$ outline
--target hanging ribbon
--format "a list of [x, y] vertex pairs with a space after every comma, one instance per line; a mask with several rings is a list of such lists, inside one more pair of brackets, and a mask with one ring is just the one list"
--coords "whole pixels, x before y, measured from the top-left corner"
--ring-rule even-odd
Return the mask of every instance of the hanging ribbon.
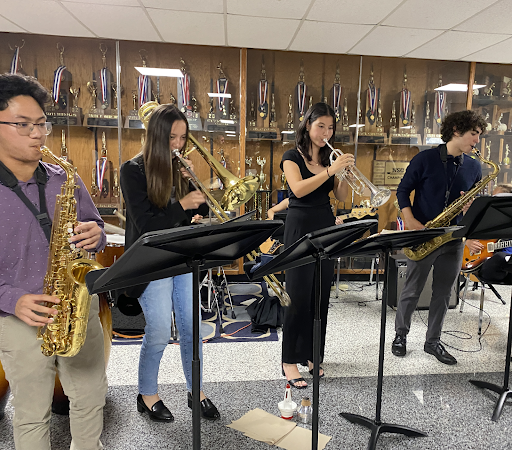
[[404, 125], [408, 125], [409, 123], [410, 106], [411, 98], [411, 91], [404, 88], [401, 92], [401, 107], [402, 111], [401, 112], [402, 124]]
[[268, 81], [262, 78], [259, 82], [259, 105], [258, 107], [260, 116], [263, 118], [266, 118], [268, 110], [267, 96], [268, 94]]
[[184, 74], [183, 77], [178, 79], [180, 88], [183, 107], [183, 111], [191, 109], [189, 105], [190, 103], [190, 78], [189, 74]]
[[139, 75], [138, 80], [138, 86], [139, 104], [139, 108], [143, 105], [148, 102], [149, 83], [149, 79], [148, 76], [144, 75]]
[[18, 72], [19, 60], [19, 54], [20, 48], [18, 47], [16, 47], [14, 53], [11, 63], [10, 72], [11, 74], [15, 74]]
[[307, 88], [306, 84], [303, 81], [299, 81], [297, 85], [297, 99], [298, 103], [299, 121], [301, 121], [304, 119], [305, 111], [305, 103]]
[[108, 69], [106, 68], [102, 68], [100, 72], [101, 84], [102, 102], [103, 106], [108, 104], [107, 99], [108, 101], [108, 87], [109, 89], [108, 82]]
[[52, 93], [54, 102], [58, 103], [60, 92], [60, 88], [63, 74], [66, 69], [66, 66], [62, 65], [57, 68], [54, 74], [53, 89]]
[[370, 82], [369, 81], [368, 88], [368, 106], [369, 108], [366, 115], [367, 115], [370, 124], [373, 125], [375, 122], [376, 111], [377, 95], [377, 90], [374, 84]]
[[97, 179], [97, 183], [100, 194], [102, 191], [103, 181], [105, 174], [107, 166], [107, 159], [106, 157], [102, 157], [96, 161]]
[[435, 119], [438, 124], [441, 124], [444, 114], [446, 102], [446, 93], [442, 91], [436, 91], [435, 102]]
[[[228, 89], [228, 80], [225, 78], [219, 78], [221, 79], [217, 79], [217, 91], [219, 94], [223, 94], [227, 93]], [[219, 111], [223, 113], [224, 105], [226, 97], [220, 97], [218, 99], [218, 103]]]
[[333, 108], [335, 112], [336, 118], [336, 122], [340, 122], [340, 105], [342, 89], [340, 84], [336, 82], [333, 86]]

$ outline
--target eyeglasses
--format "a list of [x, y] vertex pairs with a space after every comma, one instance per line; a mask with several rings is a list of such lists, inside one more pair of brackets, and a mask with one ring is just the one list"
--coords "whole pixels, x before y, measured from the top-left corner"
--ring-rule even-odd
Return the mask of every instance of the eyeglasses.
[[6, 122], [0, 121], [0, 124], [13, 125], [15, 126], [17, 130], [19, 135], [24, 136], [29, 136], [36, 127], [43, 135], [49, 135], [52, 130], [52, 123], [50, 122], [39, 123], [23, 122]]

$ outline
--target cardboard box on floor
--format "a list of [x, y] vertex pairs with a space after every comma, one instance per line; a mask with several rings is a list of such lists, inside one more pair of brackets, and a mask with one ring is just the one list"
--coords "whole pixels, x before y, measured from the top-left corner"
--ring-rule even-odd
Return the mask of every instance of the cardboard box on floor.
[[[247, 436], [253, 439], [257, 440], [289, 450], [311, 450], [312, 433], [311, 430], [298, 427], [295, 422], [280, 418], [258, 408], [250, 411], [240, 418], [226, 426], [242, 432]], [[319, 433], [318, 442], [318, 450], [324, 449], [331, 437]]]

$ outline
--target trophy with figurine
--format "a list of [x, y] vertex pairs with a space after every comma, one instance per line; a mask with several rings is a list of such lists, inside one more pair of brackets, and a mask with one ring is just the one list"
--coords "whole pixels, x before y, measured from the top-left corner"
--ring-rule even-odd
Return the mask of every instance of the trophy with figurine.
[[[384, 144], [387, 138], [387, 137], [383, 130], [382, 121], [382, 112], [380, 108], [380, 118], [378, 118], [380, 105], [380, 88], [375, 87], [373, 67], [369, 77], [366, 99], [366, 113], [364, 118], [364, 122], [359, 122], [364, 124], [364, 131], [360, 132], [358, 136], [358, 142], [365, 143], [375, 143]], [[377, 124], [378, 119], [380, 123], [379, 128]]]
[[[197, 101], [194, 96], [191, 96], [190, 77], [186, 70], [186, 64], [183, 58], [180, 59], [181, 67], [181, 71], [183, 76], [177, 79], [178, 96], [177, 103], [178, 108], [185, 114], [191, 131], [198, 131], [202, 130], [202, 123], [197, 110]], [[195, 103], [192, 102], [194, 98]]]

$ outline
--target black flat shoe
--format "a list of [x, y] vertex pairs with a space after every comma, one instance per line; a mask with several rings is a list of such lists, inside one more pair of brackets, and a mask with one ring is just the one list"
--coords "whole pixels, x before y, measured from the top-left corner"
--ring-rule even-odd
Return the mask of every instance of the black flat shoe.
[[164, 404], [161, 399], [157, 402], [151, 408], [148, 408], [143, 399], [141, 394], [138, 394], [137, 399], [137, 408], [138, 412], [143, 413], [148, 413], [150, 419], [154, 421], [161, 422], [170, 422], [174, 421], [174, 417], [169, 410]]
[[[206, 419], [212, 421], [216, 420], [220, 418], [220, 414], [215, 406], [210, 399], [206, 398], [200, 402], [201, 410], [201, 416]], [[189, 391], [188, 394], [188, 407], [192, 410], [192, 401], [193, 403], [192, 395]]]
[[[312, 370], [309, 370], [309, 372], [313, 377], [314, 375], [314, 369], [310, 369]], [[320, 376], [319, 374], [319, 378], [323, 378], [325, 376], [325, 372], [323, 372]], [[323, 371], [323, 369], [320, 365], [319, 370]]]

